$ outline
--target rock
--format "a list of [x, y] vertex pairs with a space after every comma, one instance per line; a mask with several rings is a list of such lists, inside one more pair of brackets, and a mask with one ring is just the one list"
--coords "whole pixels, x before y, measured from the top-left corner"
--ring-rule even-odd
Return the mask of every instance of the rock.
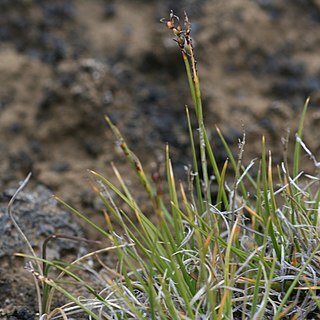
[[67, 163], [63, 162], [54, 162], [50, 167], [51, 170], [57, 172], [64, 172], [69, 171], [70, 167], [71, 166]]
[[107, 18], [111, 18], [115, 16], [117, 11], [117, 9], [115, 3], [112, 1], [107, 1], [105, 5], [104, 6], [104, 11], [103, 9], [104, 17]]
[[11, 316], [8, 317], [8, 320], [34, 320], [35, 318], [35, 316], [27, 309], [23, 307], [16, 309]]
[[[12, 211], [14, 217], [34, 248], [41, 248], [44, 239], [53, 234], [60, 234], [76, 236], [83, 236], [82, 230], [69, 213], [58, 208], [56, 200], [51, 196], [51, 192], [46, 188], [42, 186], [37, 186], [33, 192], [24, 191], [19, 194], [13, 206]], [[10, 189], [0, 194], [0, 258], [7, 256], [11, 256], [16, 252], [24, 252], [29, 253], [24, 242], [10, 219], [6, 211], [7, 204], [16, 190]], [[53, 258], [59, 259], [64, 252], [69, 251], [77, 254], [81, 249], [81, 244], [76, 241], [65, 240], [57, 239], [50, 242], [50, 253], [53, 249]]]

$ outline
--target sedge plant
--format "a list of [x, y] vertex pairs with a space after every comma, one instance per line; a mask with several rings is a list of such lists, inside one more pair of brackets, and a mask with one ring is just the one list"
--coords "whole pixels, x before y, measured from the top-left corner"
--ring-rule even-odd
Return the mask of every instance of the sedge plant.
[[[320, 301], [318, 295], [320, 288], [320, 259], [319, 212], [320, 192], [318, 175], [306, 175], [300, 169], [300, 158], [303, 150], [318, 164], [311, 152], [303, 142], [303, 124], [308, 104], [308, 99], [304, 107], [297, 132], [291, 169], [286, 155], [279, 166], [273, 165], [272, 154], [266, 149], [266, 139], [262, 137], [260, 158], [244, 166], [243, 159], [246, 141], [245, 133], [239, 144], [238, 157], [234, 156], [221, 131], [217, 127], [217, 133], [229, 157], [221, 168], [216, 161], [214, 146], [206, 130], [197, 65], [191, 35], [191, 29], [187, 14], [182, 22], [172, 11], [169, 18], [161, 20], [173, 33], [184, 62], [194, 107], [185, 109], [188, 122], [192, 163], [187, 169], [186, 184], [176, 181], [168, 145], [166, 149], [166, 189], [159, 174], [149, 179], [138, 158], [133, 152], [118, 129], [107, 116], [106, 120], [125, 156], [143, 187], [150, 202], [148, 213], [142, 210], [134, 190], [130, 188], [116, 166], [111, 164], [117, 180], [116, 184], [97, 172], [90, 171], [93, 182], [93, 188], [104, 204], [105, 228], [96, 225], [83, 214], [60, 199], [61, 203], [112, 243], [111, 247], [90, 254], [66, 265], [33, 256], [26, 257], [61, 271], [59, 276], [51, 279], [47, 273], [40, 275], [33, 271], [36, 278], [47, 285], [46, 308], [43, 312], [47, 319], [72, 318], [77, 313], [81, 313], [92, 319], [267, 319], [313, 319], [320, 313]], [[87, 257], [95, 257], [104, 271], [101, 280], [103, 288], [100, 292], [78, 275], [76, 265], [84, 268]], [[68, 276], [85, 287], [91, 296], [76, 297], [63, 287], [62, 279]], [[52, 298], [57, 289], [69, 299], [71, 303], [50, 311]], [[118, 259], [118, 265], [113, 269], [105, 265], [101, 258], [101, 253], [113, 249]], [[218, 185], [216, 194], [212, 194], [212, 182]], [[157, 225], [151, 221], [150, 215], [157, 216]], [[193, 117], [197, 123], [196, 129], [191, 126]], [[119, 200], [126, 205], [118, 207]], [[114, 228], [115, 221], [120, 228]], [[208, 173], [213, 172], [214, 180]]]

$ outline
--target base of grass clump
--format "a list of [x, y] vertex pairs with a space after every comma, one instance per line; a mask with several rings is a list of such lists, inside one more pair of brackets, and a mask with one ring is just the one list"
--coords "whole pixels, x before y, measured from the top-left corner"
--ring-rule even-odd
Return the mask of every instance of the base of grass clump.
[[[297, 134], [292, 171], [286, 160], [278, 167], [273, 166], [271, 153], [267, 153], [264, 138], [262, 139], [260, 160], [252, 161], [246, 168], [241, 161], [245, 148], [245, 135], [239, 146], [238, 159], [234, 158], [221, 132], [217, 131], [229, 157], [222, 169], [215, 162], [215, 154], [205, 128], [197, 69], [190, 33], [190, 24], [186, 15], [182, 27], [178, 18], [171, 12], [169, 20], [162, 20], [174, 34], [184, 60], [194, 107], [193, 111], [187, 110], [193, 164], [188, 172], [187, 184], [176, 183], [168, 147], [166, 151], [166, 188], [162, 188], [160, 176], [149, 181], [137, 156], [132, 152], [119, 131], [110, 120], [106, 118], [124, 154], [148, 195], [153, 212], [143, 212], [136, 198], [117, 169], [113, 166], [118, 186], [98, 173], [92, 171], [95, 190], [105, 205], [105, 217], [107, 229], [96, 225], [82, 214], [62, 201], [70, 210], [83, 219], [112, 243], [112, 247], [103, 250], [115, 250], [118, 258], [118, 267], [114, 270], [104, 265], [99, 256], [102, 252], [94, 252], [67, 265], [31, 256], [33, 260], [44, 262], [46, 271], [39, 265], [38, 270], [30, 269], [41, 283], [42, 315], [52, 319], [59, 314], [66, 319], [81, 310], [94, 319], [300, 319], [315, 318], [320, 312], [320, 302], [317, 296], [320, 285], [319, 255], [320, 251], [318, 211], [320, 198], [318, 177], [303, 174], [299, 168], [301, 146], [311, 157], [312, 155], [302, 141], [303, 122], [308, 103], [304, 107]], [[104, 289], [100, 291], [77, 275], [77, 268], [88, 268], [84, 262], [89, 257], [95, 257], [105, 270], [101, 279]], [[73, 296], [62, 287], [60, 280], [64, 274], [85, 287], [93, 298], [79, 299]], [[74, 304], [49, 311], [54, 290], [62, 292]], [[62, 272], [61, 276], [50, 280], [48, 273], [49, 266]], [[197, 137], [194, 136], [190, 118], [194, 116], [197, 120]], [[129, 209], [125, 211], [116, 205], [115, 198], [119, 198]], [[122, 232], [116, 232], [111, 221], [115, 221], [122, 228]], [[156, 215], [159, 222], [156, 226], [149, 218], [150, 214]], [[217, 194], [212, 196], [211, 183], [217, 183]], [[226, 182], [226, 175], [235, 177], [231, 183]], [[207, 172], [214, 172], [214, 182]], [[227, 172], [229, 162], [232, 172]], [[168, 195], [163, 195], [163, 190], [168, 190]], [[250, 175], [254, 167], [255, 176]]]

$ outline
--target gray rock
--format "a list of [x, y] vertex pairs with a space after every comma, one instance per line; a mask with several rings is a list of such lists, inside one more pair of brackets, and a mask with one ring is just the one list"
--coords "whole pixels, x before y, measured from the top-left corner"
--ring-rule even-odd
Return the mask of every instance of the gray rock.
[[[70, 213], [64, 211], [57, 206], [57, 202], [52, 196], [51, 192], [43, 186], [38, 186], [32, 191], [24, 191], [19, 194], [12, 208], [12, 212], [15, 219], [35, 249], [41, 248], [43, 241], [49, 236], [55, 234], [60, 234], [83, 237], [83, 232]], [[6, 211], [7, 205], [16, 190], [10, 189], [0, 193], [0, 258], [6, 256], [10, 256], [16, 252], [23, 252], [30, 254], [25, 244], [9, 217]], [[61, 255], [68, 252], [76, 254], [83, 254], [83, 246], [77, 241], [55, 239], [50, 241], [49, 250], [50, 248], [50, 258], [60, 259]]]

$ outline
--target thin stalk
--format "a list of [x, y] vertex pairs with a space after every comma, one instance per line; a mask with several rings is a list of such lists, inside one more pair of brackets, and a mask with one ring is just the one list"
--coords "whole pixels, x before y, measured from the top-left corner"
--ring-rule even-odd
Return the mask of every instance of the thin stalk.
[[[297, 176], [299, 174], [300, 160], [301, 146], [298, 140], [296, 140], [294, 153], [293, 172], [293, 178]], [[300, 139], [302, 139], [303, 129], [304, 122], [310, 99], [310, 97], [308, 97], [304, 105], [302, 113], [300, 118], [297, 135]]]
[[190, 116], [188, 107], [186, 110], [187, 117], [189, 132], [191, 148], [191, 149], [193, 161], [193, 165], [195, 173], [195, 179], [196, 187], [198, 202], [199, 211], [202, 213], [204, 210], [203, 205], [203, 201], [201, 183], [200, 178], [196, 151], [194, 141], [192, 129]]

